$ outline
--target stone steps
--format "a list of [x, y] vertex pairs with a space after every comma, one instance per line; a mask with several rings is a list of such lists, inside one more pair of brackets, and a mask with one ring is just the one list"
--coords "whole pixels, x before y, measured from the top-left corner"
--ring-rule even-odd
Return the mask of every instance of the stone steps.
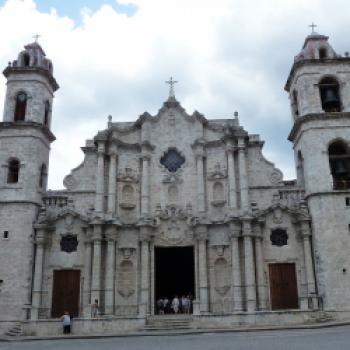
[[6, 336], [13, 337], [17, 337], [23, 335], [23, 332], [21, 323], [17, 323], [8, 330], [5, 334]]
[[193, 328], [192, 321], [193, 323], [193, 318], [191, 317], [184, 317], [180, 316], [176, 317], [172, 316], [154, 316], [147, 318], [145, 327], [144, 325], [144, 330], [153, 330], [151, 331], [160, 330], [180, 330], [189, 329]]

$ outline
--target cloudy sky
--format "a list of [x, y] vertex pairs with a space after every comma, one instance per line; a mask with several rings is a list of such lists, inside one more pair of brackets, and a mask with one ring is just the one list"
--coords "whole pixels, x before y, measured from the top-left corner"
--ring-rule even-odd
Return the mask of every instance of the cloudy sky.
[[[52, 146], [50, 165], [49, 189], [61, 189], [63, 177], [81, 162], [83, 157], [80, 147], [99, 130], [105, 128], [108, 114], [113, 115], [113, 121], [132, 121], [145, 111], [155, 114], [167, 97], [168, 90], [164, 82], [172, 74], [179, 82], [176, 87], [176, 97], [190, 114], [196, 109], [208, 118], [231, 118], [235, 110], [239, 111], [241, 123], [249, 133], [259, 133], [265, 142], [264, 155], [284, 172], [286, 180], [294, 177], [293, 153], [291, 144], [286, 140], [291, 126], [291, 121], [288, 97], [283, 88], [295, 55], [299, 52], [305, 38], [310, 32], [309, 24], [313, 21], [318, 24], [317, 31], [330, 36], [331, 44], [339, 54], [350, 51], [349, 32], [350, 0], [113, 0], [0, 0], [0, 67], [6, 68], [7, 62], [16, 58], [23, 45], [33, 41], [33, 34], [41, 34], [39, 41], [54, 65], [54, 74], [61, 87], [57, 92], [54, 104], [53, 129], [57, 139]], [[0, 101], [4, 100], [5, 78], [0, 77]]]

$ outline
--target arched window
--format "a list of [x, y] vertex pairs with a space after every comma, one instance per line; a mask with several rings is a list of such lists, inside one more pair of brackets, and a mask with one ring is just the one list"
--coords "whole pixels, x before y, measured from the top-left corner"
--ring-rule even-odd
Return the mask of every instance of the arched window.
[[19, 177], [20, 162], [16, 159], [10, 159], [8, 163], [7, 184], [8, 183], [18, 183]]
[[16, 97], [16, 102], [14, 116], [14, 121], [24, 121], [25, 119], [26, 110], [27, 102], [27, 97], [26, 93], [22, 92], [19, 92]]
[[325, 77], [327, 78], [323, 78], [319, 84], [320, 93], [322, 105], [322, 109], [326, 112], [340, 112], [341, 110], [341, 102], [339, 92], [339, 84], [337, 80], [331, 77]]
[[40, 169], [39, 186], [40, 188], [44, 188], [46, 187], [47, 177], [47, 169], [45, 164], [42, 164], [41, 168]]
[[319, 58], [322, 59], [327, 58], [327, 49], [325, 48], [320, 48], [319, 51]]
[[30, 58], [29, 54], [25, 53], [23, 55], [23, 64], [25, 67], [29, 67], [30, 63]]
[[50, 106], [50, 102], [48, 100], [45, 102], [44, 117], [44, 125], [47, 126], [48, 126], [49, 122], [49, 118]]
[[350, 189], [350, 153], [348, 148], [346, 144], [341, 141], [336, 141], [331, 144], [328, 149], [329, 157], [330, 168], [333, 179], [333, 189]]

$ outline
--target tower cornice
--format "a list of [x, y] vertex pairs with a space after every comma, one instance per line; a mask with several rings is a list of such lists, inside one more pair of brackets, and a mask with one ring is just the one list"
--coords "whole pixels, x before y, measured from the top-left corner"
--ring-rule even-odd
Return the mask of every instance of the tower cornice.
[[35, 73], [39, 74], [43, 76], [47, 79], [51, 86], [54, 92], [58, 90], [59, 86], [56, 80], [52, 75], [51, 72], [46, 69], [39, 67], [15, 67], [10, 65], [8, 66], [7, 66], [3, 72], [3, 75], [7, 78], [12, 74], [22, 74]]
[[335, 63], [345, 63], [350, 64], [350, 57], [339, 57], [335, 58], [315, 59], [306, 59], [294, 62], [290, 72], [286, 83], [284, 89], [288, 92], [290, 91], [291, 83], [293, 79], [297, 69], [298, 69], [304, 66], [313, 65], [311, 66], [320, 65], [332, 65]]
[[342, 119], [346, 118], [350, 120], [350, 112], [326, 112], [328, 113], [323, 112], [319, 113], [307, 114], [303, 116], [297, 118], [294, 123], [293, 127], [288, 137], [288, 141], [294, 142], [297, 135], [300, 130], [302, 124], [313, 121], [320, 121], [327, 120]]

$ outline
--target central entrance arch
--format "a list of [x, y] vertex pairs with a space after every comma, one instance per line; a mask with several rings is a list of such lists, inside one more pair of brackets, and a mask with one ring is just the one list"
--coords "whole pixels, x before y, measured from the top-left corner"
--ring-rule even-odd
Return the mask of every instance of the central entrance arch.
[[194, 300], [195, 298], [195, 274], [194, 251], [193, 246], [187, 246], [185, 247], [155, 247], [155, 300], [166, 297], [171, 300], [175, 295], [181, 296], [191, 294]]

